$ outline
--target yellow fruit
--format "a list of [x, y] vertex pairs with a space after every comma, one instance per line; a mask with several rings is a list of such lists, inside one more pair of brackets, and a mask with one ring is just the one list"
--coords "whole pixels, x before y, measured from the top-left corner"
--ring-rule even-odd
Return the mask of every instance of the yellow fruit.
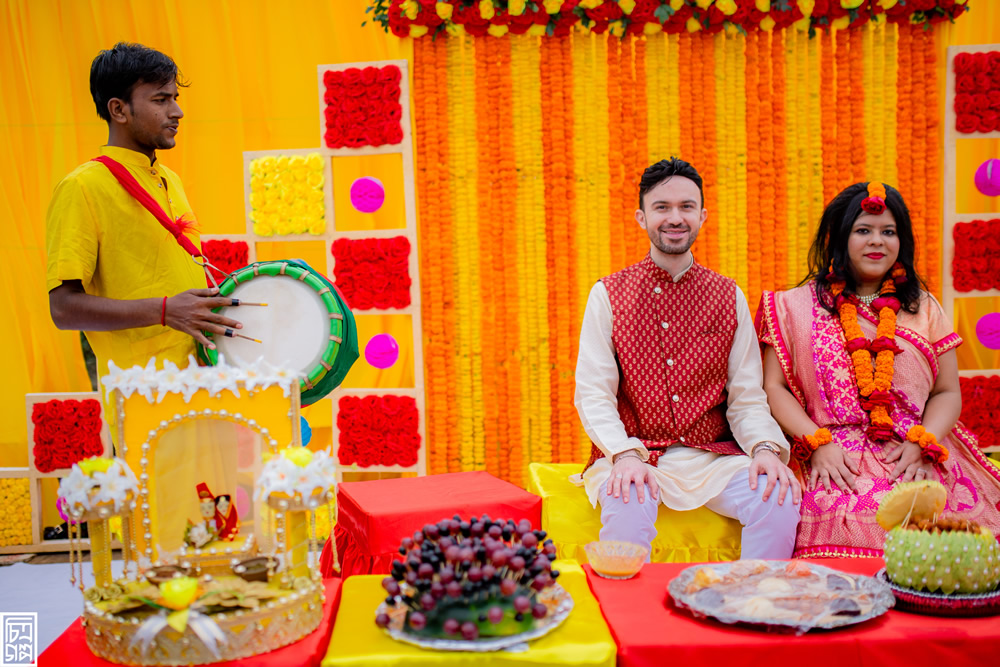
[[882, 498], [875, 518], [880, 526], [887, 531], [907, 521], [934, 520], [944, 509], [947, 498], [947, 490], [940, 482], [929, 480], [901, 483]]

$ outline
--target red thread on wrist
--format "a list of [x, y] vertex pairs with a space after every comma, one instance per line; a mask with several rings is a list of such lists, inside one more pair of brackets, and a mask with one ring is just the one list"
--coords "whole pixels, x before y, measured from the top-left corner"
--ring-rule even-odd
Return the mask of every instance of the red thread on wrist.
[[161, 311], [161, 326], [166, 326], [165, 322], [166, 308], [167, 300], [168, 296], [164, 296], [163, 299]]

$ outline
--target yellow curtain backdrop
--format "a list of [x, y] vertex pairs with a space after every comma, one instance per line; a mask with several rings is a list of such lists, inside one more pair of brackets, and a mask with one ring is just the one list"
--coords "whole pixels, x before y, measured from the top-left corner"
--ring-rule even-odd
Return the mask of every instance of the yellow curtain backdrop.
[[[243, 150], [316, 147], [319, 143], [316, 64], [413, 57], [412, 40], [389, 37], [373, 24], [362, 28], [367, 0], [301, 0], [297, 2], [176, 0], [104, 2], [97, 0], [5, 0], [0, 5], [0, 215], [6, 242], [0, 245], [0, 312], [5, 313], [0, 339], [5, 358], [0, 396], [0, 466], [25, 465], [24, 393], [89, 389], [75, 332], [57, 332], [49, 319], [44, 281], [44, 215], [53, 186], [76, 165], [92, 156], [106, 139], [106, 126], [97, 118], [88, 89], [89, 64], [97, 51], [121, 40], [139, 41], [173, 55], [192, 85], [181, 93], [185, 114], [177, 147], [162, 158], [181, 175], [205, 233], [238, 233], [244, 230], [242, 155]], [[972, 13], [955, 24], [934, 27], [938, 46], [1000, 42], [1000, 3], [973, 0]], [[539, 282], [544, 280], [546, 238], [541, 221], [528, 221], [516, 210], [511, 224], [536, 234], [525, 240], [534, 262], [522, 269]], [[549, 378], [549, 349], [517, 349], [538, 364], [530, 373], [507, 381], [531, 384], [568, 381], [563, 374]], [[475, 99], [478, 71], [469, 69], [463, 87], [442, 96], [438, 113], [447, 114]], [[544, 121], [537, 110], [546, 100], [528, 96], [518, 122], [539, 133]], [[565, 436], [533, 421], [517, 425], [525, 434], [539, 435], [550, 453]], [[561, 62], [583, 61], [598, 74], [618, 53], [599, 61], [586, 51], [558, 53]], [[606, 174], [609, 163], [588, 145], [578, 144], [576, 158]], [[655, 116], [646, 131], [674, 142], [689, 142], [681, 127], [656, 125]], [[476, 181], [461, 192], [457, 216], [475, 215]], [[459, 260], [460, 289], [478, 289], [474, 262]], [[430, 403], [427, 409], [446, 428], [458, 427], [455, 409]], [[546, 309], [546, 295], [534, 285], [519, 284], [517, 296]], [[691, 78], [691, 72], [648, 71], [630, 75], [665, 82]], [[581, 276], [567, 273], [567, 298], [582, 299]], [[479, 317], [462, 334], [460, 342], [478, 348]], [[945, 106], [943, 58], [938, 58], [939, 118]], [[511, 76], [532, 78], [539, 74], [521, 68], [498, 77], [507, 92]], [[477, 158], [455, 148], [442, 165]], [[598, 247], [588, 264], [606, 264], [608, 248]], [[721, 105], [726, 88], [721, 84], [704, 102]], [[482, 369], [472, 363], [450, 371], [473, 376]], [[586, 215], [608, 210], [612, 203], [599, 199]], [[427, 81], [422, 94], [439, 94], [438, 81]], [[528, 162], [539, 173], [552, 168], [537, 158]], [[481, 437], [483, 424], [469, 424], [469, 437]], [[592, 100], [602, 109], [608, 98], [599, 90]], [[491, 454], [477, 449], [475, 462], [482, 465]], [[457, 124], [490, 121], [473, 117], [454, 119]], [[670, 55], [683, 46], [672, 41], [663, 47]], [[562, 324], [543, 315], [539, 327]], [[512, 151], [519, 159], [526, 146], [516, 143]], [[727, 144], [716, 149], [732, 153], [740, 146]], [[470, 239], [467, 251], [475, 256], [479, 246]], [[719, 207], [734, 205], [719, 192]], [[788, 73], [796, 72], [792, 58], [785, 58]], [[558, 83], [568, 89], [581, 84], [571, 80]], [[798, 181], [795, 197], [809, 186]], [[633, 197], [630, 183], [622, 196]], [[483, 397], [460, 396], [460, 402]], [[760, 53], [761, 59], [781, 55]]]
[[412, 42], [388, 36], [371, 23], [364, 27], [366, 0], [303, 0], [295, 2], [170, 0], [155, 3], [70, 0], [11, 0], [0, 3], [0, 218], [6, 239], [0, 246], [0, 312], [4, 313], [0, 342], [5, 358], [0, 389], [0, 466], [27, 465], [24, 393], [52, 391], [86, 391], [90, 389], [76, 332], [57, 332], [49, 317], [45, 285], [44, 216], [54, 185], [78, 164], [94, 156], [107, 138], [106, 124], [97, 117], [89, 92], [89, 66], [96, 53], [120, 40], [135, 41], [163, 50], [175, 59], [191, 86], [180, 93], [184, 114], [177, 147], [160, 158], [180, 174], [205, 234], [242, 233], [244, 229], [242, 151], [320, 146], [316, 69], [318, 64], [400, 58], [411, 59]]

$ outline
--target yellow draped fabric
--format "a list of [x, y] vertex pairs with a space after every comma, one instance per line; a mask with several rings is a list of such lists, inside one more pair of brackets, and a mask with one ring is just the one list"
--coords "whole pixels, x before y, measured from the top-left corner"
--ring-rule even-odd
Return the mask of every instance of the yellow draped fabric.
[[[543, 498], [542, 526], [558, 547], [557, 557], [587, 562], [587, 557], [584, 548], [587, 543], [598, 540], [601, 527], [600, 511], [592, 507], [583, 489], [575, 486], [568, 479], [569, 475], [579, 472], [583, 466], [576, 464], [552, 464], [532, 463], [529, 467], [528, 490]], [[704, 507], [689, 511], [678, 512], [661, 505], [655, 527], [658, 533], [652, 543], [651, 562], [707, 562], [739, 559], [741, 527], [738, 521], [721, 516]]]
[[[396, 58], [412, 59], [412, 41], [385, 35], [377, 25], [362, 26], [367, 0], [301, 0], [297, 2], [168, 0], [162, 2], [79, 0], [5, 0], [0, 7], [0, 206], [5, 242], [0, 244], [0, 307], [6, 326], [0, 327], [0, 346], [5, 356], [0, 401], [0, 465], [26, 465], [26, 450], [23, 396], [28, 392], [87, 390], [89, 386], [79, 351], [78, 333], [57, 331], [50, 321], [45, 286], [44, 215], [54, 185], [79, 163], [93, 156], [107, 137], [105, 124], [97, 117], [88, 90], [89, 65], [97, 51], [121, 40], [133, 40], [164, 50], [175, 58], [192, 86], [182, 91], [181, 104], [186, 114], [176, 147], [165, 160], [180, 176], [205, 234], [240, 233], [244, 228], [242, 152], [246, 150], [316, 147], [320, 141], [316, 72], [317, 64]], [[971, 16], [934, 28], [939, 46], [1000, 42], [1000, 3], [973, 0]], [[584, 151], [583, 157], [600, 166], [602, 157]], [[449, 91], [449, 110], [453, 99], [473, 91]], [[947, 101], [942, 88], [938, 113], [941, 118]], [[548, 352], [542, 349], [538, 362], [546, 368]], [[799, 182], [798, 192], [807, 191], [811, 185]], [[589, 65], [600, 70], [606, 63], [594, 61]], [[468, 424], [473, 433], [482, 426]], [[470, 407], [459, 405], [463, 416]]]
[[0, 330], [4, 382], [0, 388], [0, 466], [27, 465], [24, 393], [90, 390], [76, 332], [58, 332], [50, 321], [45, 283], [45, 212], [55, 184], [78, 164], [94, 156], [107, 139], [106, 124], [97, 117], [89, 91], [89, 66], [96, 53], [120, 40], [135, 41], [163, 50], [175, 59], [191, 86], [181, 91], [182, 120], [177, 147], [163, 157], [180, 176], [204, 234], [243, 233], [244, 219], [242, 152], [247, 150], [315, 147], [320, 145], [316, 68], [318, 64], [402, 58], [411, 60], [412, 41], [393, 38], [371, 23], [364, 27], [366, 0], [304, 0], [290, 4], [253, 0], [207, 3], [196, 0], [109, 3], [98, 0], [4, 0], [0, 8], [0, 212], [6, 242], [0, 244], [0, 311], [5, 325]]
[[[525, 652], [498, 651], [487, 656], [462, 652], [431, 651], [399, 642], [389, 637], [374, 624], [373, 611], [385, 597], [381, 584], [382, 575], [351, 576], [344, 583], [341, 605], [327, 654], [322, 663], [323, 667], [358, 667], [376, 664], [386, 666], [405, 665], [409, 667], [442, 667], [479, 664], [488, 664], [492, 667], [512, 667], [529, 664], [604, 666], [612, 667], [615, 663], [617, 649], [581, 567], [573, 561], [555, 561], [553, 568], [561, 572], [558, 582], [573, 596], [574, 608], [563, 624], [542, 638], [532, 641]], [[372, 610], [372, 613], [355, 613], [356, 610]]]

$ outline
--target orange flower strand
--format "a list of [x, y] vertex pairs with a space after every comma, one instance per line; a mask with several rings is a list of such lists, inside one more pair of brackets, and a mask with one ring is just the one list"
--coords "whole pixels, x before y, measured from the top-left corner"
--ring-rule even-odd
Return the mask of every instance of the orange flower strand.
[[908, 441], [919, 445], [923, 451], [941, 451], [934, 462], [938, 463], [948, 460], [949, 453], [947, 448], [939, 444], [934, 434], [928, 431], [921, 425], [915, 425], [908, 430], [906, 438]]
[[815, 451], [817, 449], [821, 446], [832, 443], [832, 434], [827, 428], [821, 428], [816, 430], [814, 434], [804, 436], [804, 440], [808, 443], [811, 449]]

